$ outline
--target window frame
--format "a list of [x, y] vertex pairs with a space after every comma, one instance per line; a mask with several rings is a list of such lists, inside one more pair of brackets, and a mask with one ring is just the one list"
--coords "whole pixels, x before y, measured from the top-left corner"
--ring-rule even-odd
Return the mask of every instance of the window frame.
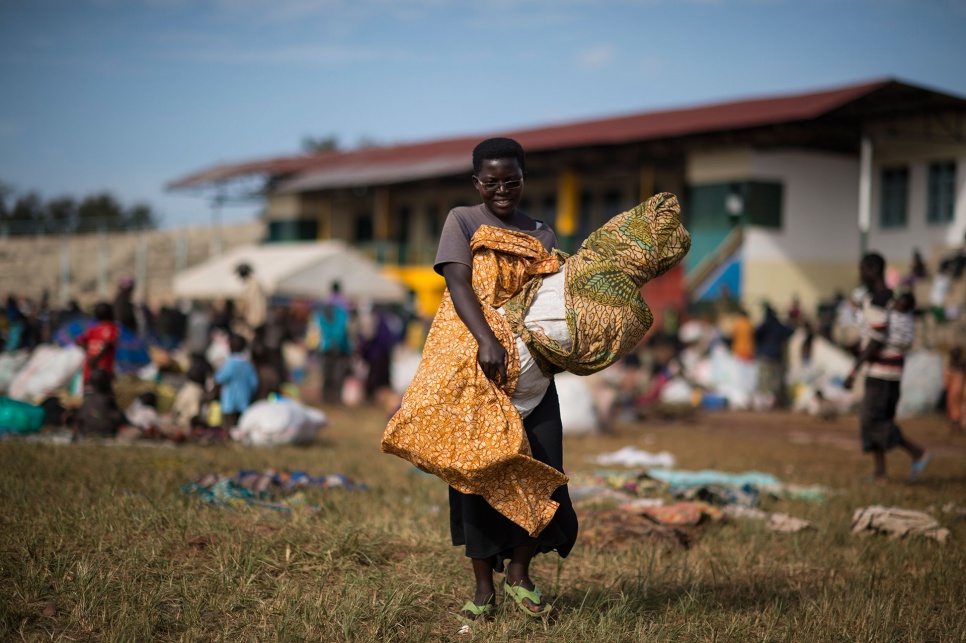
[[[908, 165], [882, 166], [879, 175], [880, 182], [879, 197], [879, 228], [883, 230], [901, 230], [909, 227], [909, 196], [910, 174]], [[897, 182], [899, 176], [903, 179], [901, 183]]]
[[[948, 225], [955, 220], [957, 169], [958, 171], [956, 160], [931, 161], [927, 166], [926, 181], [927, 202], [926, 207], [926, 222], [931, 225]], [[948, 169], [952, 169], [950, 173], [943, 172]]]

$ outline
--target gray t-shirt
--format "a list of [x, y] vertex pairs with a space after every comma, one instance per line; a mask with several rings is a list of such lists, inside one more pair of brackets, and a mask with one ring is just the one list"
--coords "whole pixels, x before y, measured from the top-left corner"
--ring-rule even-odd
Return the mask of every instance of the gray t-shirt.
[[482, 203], [475, 206], [454, 208], [449, 213], [442, 229], [433, 270], [442, 275], [442, 264], [454, 262], [472, 267], [472, 255], [469, 242], [479, 227], [485, 225], [522, 232], [536, 238], [548, 252], [556, 247], [557, 241], [555, 234], [551, 228], [538, 221], [534, 230], [524, 230], [508, 224], [502, 219], [490, 213]]

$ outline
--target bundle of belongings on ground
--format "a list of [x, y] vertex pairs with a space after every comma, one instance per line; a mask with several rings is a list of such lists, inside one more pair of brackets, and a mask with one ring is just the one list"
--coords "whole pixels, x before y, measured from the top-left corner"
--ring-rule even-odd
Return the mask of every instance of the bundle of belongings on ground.
[[950, 530], [944, 527], [932, 516], [925, 512], [893, 507], [885, 507], [879, 504], [854, 510], [851, 530], [853, 534], [869, 535], [875, 533], [886, 534], [894, 538], [900, 538], [910, 534], [924, 536], [935, 540], [941, 544], [945, 544], [950, 535]]
[[232, 477], [211, 472], [181, 486], [181, 493], [198, 496], [204, 503], [211, 506], [232, 508], [253, 507], [290, 513], [293, 509], [318, 510], [315, 506], [309, 504], [303, 492], [309, 489], [325, 490], [339, 488], [350, 491], [367, 490], [367, 486], [341, 474], [332, 474], [320, 476], [311, 476], [301, 471], [289, 472], [242, 470]]
[[484, 225], [473, 235], [473, 286], [488, 323], [509, 354], [508, 379], [500, 385], [488, 380], [477, 363], [477, 343], [458, 315], [447, 291], [428, 335], [419, 369], [385, 432], [381, 448], [437, 476], [462, 493], [482, 495], [490, 505], [534, 536], [550, 522], [559, 504], [549, 499], [553, 491], [568, 481], [564, 474], [532, 457], [521, 419], [537, 406], [549, 386], [553, 372], [567, 371], [586, 376], [613, 364], [637, 346], [652, 323], [652, 315], [640, 293], [641, 286], [678, 264], [690, 249], [690, 236], [681, 223], [677, 197], [663, 192], [617, 216], [589, 236], [574, 255], [547, 253], [539, 241], [524, 233]]

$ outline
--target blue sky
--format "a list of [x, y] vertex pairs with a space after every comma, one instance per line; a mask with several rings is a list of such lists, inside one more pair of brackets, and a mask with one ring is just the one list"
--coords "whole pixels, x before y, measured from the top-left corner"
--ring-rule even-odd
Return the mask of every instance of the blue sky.
[[[303, 136], [336, 136], [348, 148], [364, 139], [392, 143], [469, 134], [493, 134], [529, 126], [826, 87], [891, 77], [966, 97], [966, 2], [960, 0], [297, 0], [0, 0], [0, 180], [23, 191], [36, 190], [46, 197], [111, 190], [126, 203], [145, 201], [161, 214], [166, 227], [207, 222], [210, 210], [204, 199], [164, 192], [165, 182], [216, 163], [298, 153]], [[254, 208], [227, 208], [225, 220], [252, 218]]]

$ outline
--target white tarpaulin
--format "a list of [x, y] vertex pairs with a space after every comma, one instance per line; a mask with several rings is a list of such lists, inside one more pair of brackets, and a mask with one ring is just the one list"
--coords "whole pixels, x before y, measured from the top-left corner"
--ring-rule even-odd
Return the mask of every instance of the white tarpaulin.
[[178, 273], [174, 280], [174, 295], [187, 299], [215, 299], [240, 297], [243, 291], [243, 283], [236, 273], [237, 265], [248, 264], [267, 295], [294, 296], [322, 298], [329, 296], [333, 282], [340, 282], [342, 294], [351, 299], [378, 302], [403, 302], [406, 298], [406, 288], [398, 281], [381, 273], [377, 265], [340, 242], [332, 241], [275, 243], [240, 246], [223, 255]]

